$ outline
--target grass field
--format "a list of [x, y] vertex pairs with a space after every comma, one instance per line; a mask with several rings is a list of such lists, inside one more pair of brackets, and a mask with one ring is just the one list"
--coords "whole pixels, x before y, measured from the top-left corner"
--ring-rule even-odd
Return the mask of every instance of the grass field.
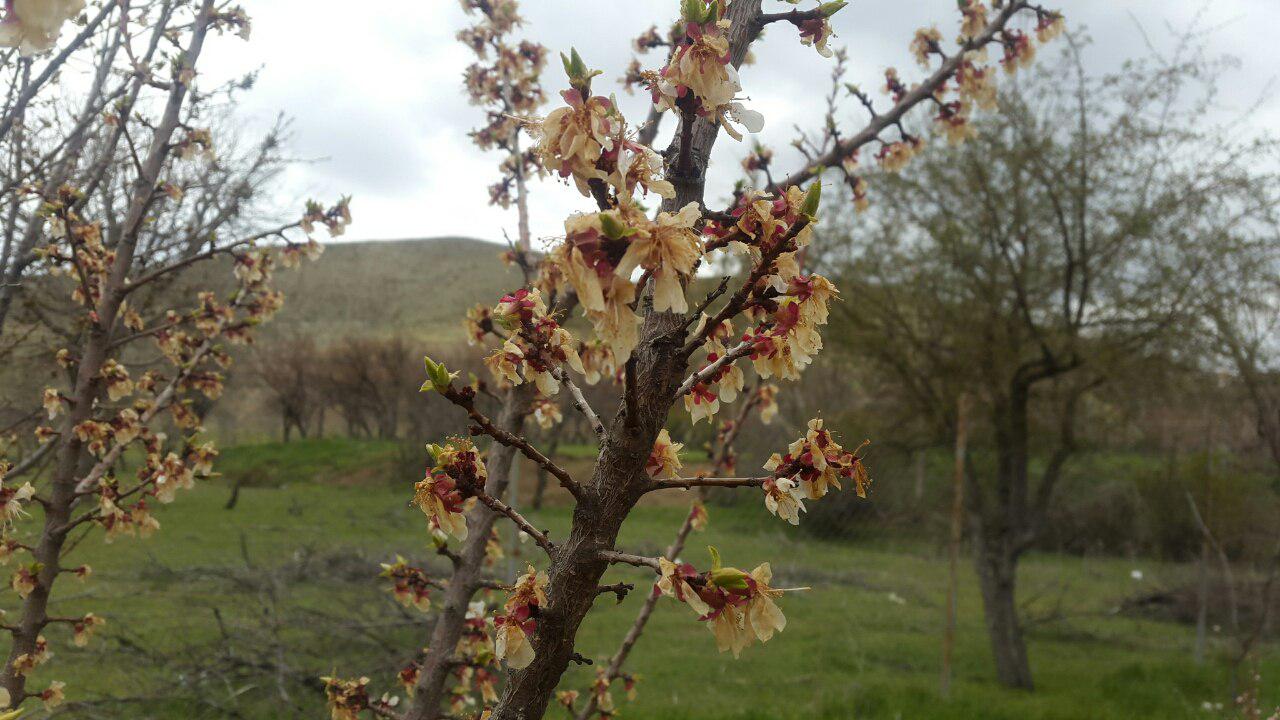
[[[400, 610], [375, 578], [379, 563], [399, 554], [431, 564], [422, 515], [407, 505], [412, 477], [393, 481], [394, 445], [320, 441], [229, 449], [220, 469], [260, 480], [244, 485], [235, 508], [227, 511], [228, 481], [209, 482], [158, 513], [163, 530], [148, 542], [124, 539], [105, 547], [97, 535], [78, 548], [74, 561], [91, 563], [96, 573], [83, 587], [68, 579], [54, 612], [62, 616], [92, 610], [110, 622], [87, 649], [74, 648], [60, 629], [49, 631], [56, 657], [35, 676], [36, 688], [51, 679], [67, 680], [69, 705], [63, 718], [323, 718], [322, 699], [307, 680], [321, 674], [369, 675], [378, 691], [392, 689], [394, 671], [428, 636], [423, 617]], [[693, 540], [687, 558], [704, 564], [706, 544], [716, 545], [730, 564], [748, 568], [769, 559], [779, 585], [814, 587], [783, 599], [789, 627], [767, 645], [750, 647], [739, 660], [716, 652], [711, 634], [686, 609], [664, 602], [633, 656], [632, 670], [642, 675], [637, 702], [620, 704], [624, 718], [709, 720], [785, 718], [1207, 718], [1221, 715], [1202, 709], [1205, 702], [1225, 702], [1228, 680], [1219, 639], [1210, 665], [1193, 665], [1190, 628], [1117, 614], [1116, 607], [1129, 595], [1184, 578], [1189, 568], [1146, 561], [1049, 556], [1029, 557], [1020, 580], [1030, 627], [1030, 652], [1039, 688], [1033, 693], [1004, 691], [994, 682], [972, 570], [963, 566], [955, 687], [948, 701], [937, 694], [946, 564], [933, 545], [902, 545], [885, 541], [853, 545], [814, 541], [752, 505], [712, 509], [711, 528]], [[594, 659], [610, 655], [634, 617], [642, 593], [634, 593], [619, 607], [602, 598], [580, 637], [579, 651]], [[684, 509], [670, 502], [639, 508], [625, 529], [621, 545], [637, 552], [658, 553], [678, 525]], [[1269, 645], [1261, 669], [1268, 707], [1280, 702], [1280, 651]], [[554, 506], [533, 514], [539, 525], [561, 535], [569, 522], [567, 508]], [[563, 687], [584, 687], [590, 672], [580, 668], [567, 677]], [[617, 570], [609, 577], [645, 583], [644, 573]]]

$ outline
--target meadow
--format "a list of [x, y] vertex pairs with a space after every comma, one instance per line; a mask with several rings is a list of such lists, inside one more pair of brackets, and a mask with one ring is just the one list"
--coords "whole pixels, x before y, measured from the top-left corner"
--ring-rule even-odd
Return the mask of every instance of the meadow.
[[[691, 540], [686, 556], [702, 562], [707, 544], [717, 546], [728, 563], [749, 569], [762, 560], [772, 561], [777, 586], [813, 588], [788, 595], [781, 602], [789, 627], [766, 646], [751, 647], [738, 659], [717, 653], [712, 636], [687, 609], [664, 601], [628, 665], [641, 678], [634, 703], [616, 691], [621, 717], [702, 720], [892, 718], [1205, 718], [1230, 716], [1227, 642], [1215, 633], [1205, 666], [1192, 660], [1193, 628], [1122, 611], [1125, 599], [1187, 579], [1190, 566], [1134, 559], [1036, 554], [1026, 560], [1019, 580], [1037, 689], [1032, 693], [1003, 690], [994, 680], [975, 579], [966, 559], [961, 571], [955, 679], [949, 699], [938, 692], [947, 565], [941, 544], [885, 538], [837, 542], [815, 540], [749, 504], [711, 508], [711, 527]], [[108, 549], [97, 535], [81, 544], [76, 558], [94, 567], [93, 581], [59, 596], [55, 614], [95, 611], [110, 622], [86, 649], [57, 639], [47, 679], [64, 679], [74, 691], [58, 718], [322, 718], [326, 714], [316, 680], [319, 675], [369, 676], [379, 691], [395, 691], [394, 674], [429, 634], [424, 616], [398, 607], [376, 574], [396, 553], [439, 570], [420, 512], [408, 505], [413, 477], [403, 477], [396, 443], [324, 440], [227, 448], [219, 468], [224, 474], [158, 511], [161, 532], [150, 540], [118, 539]], [[606, 578], [634, 582], [639, 589], [616, 608], [611, 595], [599, 598], [577, 646], [582, 655], [599, 661], [610, 656], [633, 619], [652, 578], [641, 571], [614, 569]], [[619, 547], [642, 553], [660, 553], [684, 515], [682, 498], [669, 496], [641, 507], [627, 523]], [[1260, 666], [1265, 708], [1280, 703], [1280, 648], [1265, 645]], [[527, 513], [555, 536], [568, 527], [568, 510], [553, 493], [544, 509]], [[586, 689], [592, 668], [574, 668], [561, 687]], [[513, 556], [497, 564], [499, 574], [521, 567], [525, 559]], [[236, 479], [242, 483], [233, 508], [226, 508]]]

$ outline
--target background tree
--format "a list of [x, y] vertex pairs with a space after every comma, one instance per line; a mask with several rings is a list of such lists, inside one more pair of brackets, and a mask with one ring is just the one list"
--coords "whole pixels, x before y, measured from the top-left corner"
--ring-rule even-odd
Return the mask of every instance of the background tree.
[[262, 389], [269, 396], [268, 405], [278, 413], [281, 421], [281, 440], [289, 442], [294, 430], [304, 439], [323, 432], [323, 416], [325, 409], [325, 398], [321, 385], [321, 359], [314, 340], [308, 337], [280, 339], [268, 347], [256, 349], [252, 361], [252, 371], [257, 378]]
[[[302, 218], [245, 235], [212, 236], [210, 228], [224, 228], [244, 196], [232, 185], [223, 201], [193, 209], [181, 203], [187, 163], [210, 160], [214, 137], [198, 123], [197, 65], [210, 34], [231, 31], [247, 36], [249, 19], [241, 10], [211, 0], [127, 5], [104, 1], [86, 28], [107, 28], [103, 21], [118, 12], [105, 36], [77, 36], [51, 63], [81, 48], [91, 48], [89, 100], [68, 134], [55, 120], [35, 125], [27, 89], [17, 93], [15, 104], [28, 107], [0, 127], [24, 135], [15, 146], [13, 185], [5, 190], [11, 220], [25, 233], [6, 240], [7, 272], [26, 273], [71, 300], [65, 346], [45, 362], [62, 369], [66, 382], [44, 389], [42, 404], [52, 424], [35, 431], [42, 446], [17, 463], [0, 462], [4, 557], [18, 561], [10, 583], [20, 607], [2, 627], [12, 639], [0, 679], [0, 705], [15, 709], [36, 698], [52, 708], [64, 699], [61, 681], [35, 692], [27, 687], [27, 675], [51, 656], [49, 627], [67, 627], [81, 645], [104, 621], [93, 614], [66, 618], [51, 613], [51, 593], [62, 574], [88, 578], [91, 568], [71, 566], [68, 555], [90, 530], [101, 527], [109, 536], [148, 535], [160, 526], [151, 513], [151, 502], [170, 503], [178, 491], [209, 475], [217, 451], [201, 438], [197, 395], [218, 398], [230, 356], [224, 344], [240, 342], [280, 307], [283, 298], [268, 285], [275, 263], [290, 265], [319, 249], [315, 241], [296, 242], [320, 223], [337, 235], [349, 220], [344, 203], [327, 210], [311, 203]], [[62, 0], [45, 5], [8, 3], [0, 42], [18, 44], [20, 54], [50, 50], [60, 29], [85, 4]], [[158, 285], [167, 284], [201, 260], [229, 257], [237, 283], [227, 298], [208, 291], [161, 303], [141, 300]], [[61, 156], [63, 145], [91, 140], [113, 146], [107, 153], [86, 156], [102, 165], [81, 175], [80, 148]], [[53, 459], [47, 477], [16, 485], [46, 455]], [[131, 479], [118, 473], [122, 457], [130, 448], [138, 451], [136, 472]], [[131, 57], [123, 83], [111, 91], [105, 83], [118, 80], [116, 58]], [[155, 344], [139, 361], [132, 350], [145, 340]], [[128, 162], [117, 164], [116, 143], [129, 147]], [[269, 239], [284, 243], [279, 253], [256, 247]], [[20, 522], [34, 509], [39, 522]]]
[[1184, 44], [1174, 58], [1135, 61], [1113, 76], [1090, 78], [1081, 71], [1080, 47], [1074, 43], [1062, 63], [1000, 95], [1003, 113], [976, 125], [977, 138], [948, 152], [930, 156], [904, 174], [874, 179], [886, 189], [868, 224], [831, 253], [851, 302], [842, 305], [842, 341], [899, 385], [902, 398], [940, 438], [952, 438], [957, 396], [972, 391], [992, 455], [991, 462], [970, 462], [967, 496], [974, 553], [999, 680], [1010, 687], [1031, 688], [1033, 683], [1015, 600], [1018, 560], [1041, 533], [1065, 465], [1077, 449], [1076, 422], [1091, 391], [1122, 367], [1172, 343], [1194, 319], [1209, 268], [1222, 262], [1222, 244], [1207, 241], [1230, 229], [1267, 219], [1275, 208], [1274, 183], [1247, 161], [1274, 150], [1272, 144], [1241, 137], [1206, 122], [1213, 114], [1217, 66]]

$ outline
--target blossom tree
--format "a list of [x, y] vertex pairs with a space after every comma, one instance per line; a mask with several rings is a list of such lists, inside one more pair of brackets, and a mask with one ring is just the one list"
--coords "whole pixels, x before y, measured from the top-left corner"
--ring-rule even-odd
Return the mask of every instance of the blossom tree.
[[[221, 219], [190, 223], [169, 221], [183, 212], [184, 180], [193, 164], [214, 164], [214, 135], [200, 125], [197, 64], [211, 35], [229, 32], [248, 37], [249, 18], [241, 9], [213, 0], [196, 2], [100, 3], [87, 26], [100, 34], [78, 35], [60, 53], [92, 47], [99, 63], [90, 71], [94, 82], [107, 83], [117, 54], [133, 59], [120, 93], [93, 94], [74, 132], [129, 151], [126, 169], [86, 169], [53, 152], [60, 162], [23, 164], [24, 180], [6, 191], [35, 241], [35, 259], [24, 266], [29, 277], [39, 277], [44, 290], [70, 298], [68, 344], [49, 359], [67, 382], [46, 388], [40, 400], [50, 423], [35, 429], [40, 446], [15, 463], [0, 457], [0, 560], [15, 567], [9, 584], [18, 605], [0, 621], [11, 642], [0, 678], [0, 708], [14, 709], [13, 718], [32, 700], [53, 708], [64, 700], [63, 682], [32, 689], [27, 679], [48, 661], [65, 634], [82, 646], [106, 620], [94, 614], [58, 615], [54, 589], [65, 574], [84, 582], [92, 569], [72, 562], [71, 553], [91, 531], [102, 529], [108, 541], [124, 536], [147, 537], [161, 526], [152, 512], [210, 474], [217, 450], [203, 439], [194, 397], [218, 398], [231, 357], [228, 345], [249, 341], [253, 328], [278, 311], [284, 296], [270, 287], [272, 270], [320, 251], [311, 234], [321, 224], [337, 236], [350, 220], [345, 201], [328, 209], [312, 202], [298, 219], [236, 235], [236, 196], [204, 208]], [[0, 42], [31, 58], [55, 49], [62, 25], [85, 8], [83, 1], [7, 2]], [[171, 282], [204, 260], [222, 259], [236, 281], [228, 293], [205, 291], [181, 298]], [[71, 138], [40, 135], [36, 128], [60, 129], [56, 123], [28, 124], [18, 115], [12, 127], [26, 134], [30, 147], [60, 150]], [[109, 203], [96, 194], [104, 182], [114, 186]], [[36, 474], [47, 458], [47, 472]]]
[[[928, 75], [912, 86], [891, 70], [885, 75], [890, 104], [882, 109], [855, 87], [849, 91], [871, 115], [868, 123], [848, 133], [832, 127], [799, 170], [755, 189], [742, 188], [724, 210], [708, 208], [703, 191], [711, 150], [721, 130], [736, 140], [761, 129], [764, 119], [743, 100], [738, 70], [765, 26], [789, 25], [822, 56], [832, 57], [830, 20], [844, 1], [766, 14], [760, 0], [684, 0], [666, 63], [657, 69], [627, 72], [650, 92], [655, 112], [673, 114], [679, 123], [665, 153], [649, 147], [611, 99], [593, 91], [594, 71], [575, 50], [561, 55], [569, 86], [560, 92], [563, 104], [542, 118], [523, 121], [538, 135], [537, 156], [544, 170], [561, 177], [595, 207], [566, 218], [563, 238], [551, 248], [536, 277], [475, 317], [478, 338], [498, 344], [486, 362], [497, 384], [550, 398], [564, 393], [598, 436], [600, 451], [589, 477], [574, 477], [512, 428], [505, 413], [495, 421], [482, 408], [490, 382], [469, 381], [428, 357], [423, 391], [435, 393], [466, 415], [467, 434], [430, 447], [430, 468], [415, 490], [414, 502], [426, 514], [444, 555], [457, 556], [446, 544], [460, 540], [470, 553], [491, 528], [482, 518], [502, 518], [523, 531], [547, 558], [545, 570], [532, 566], [512, 584], [469, 575], [467, 588], [506, 591], [502, 604], [474, 603], [457, 638], [439, 638], [441, 620], [420, 664], [409, 669], [419, 690], [425, 669], [450, 666], [466, 686], [448, 711], [456, 717], [480, 708], [483, 718], [542, 718], [568, 665], [586, 660], [573, 649], [578, 630], [600, 594], [624, 594], [625, 584], [602, 582], [611, 565], [630, 565], [653, 571], [657, 593], [686, 606], [709, 628], [719, 649], [737, 654], [783, 630], [786, 623], [768, 561], [747, 572], [729, 565], [713, 548], [702, 566], [676, 561], [677, 549], [660, 558], [637, 555], [616, 547], [619, 532], [638, 501], [650, 492], [733, 487], [760, 493], [762, 505], [785, 522], [798, 522], [805, 503], [843, 489], [865, 495], [870, 480], [859, 452], [844, 449], [819, 417], [753, 476], [681, 475], [680, 447], [663, 426], [677, 405], [699, 423], [739, 400], [747, 409], [772, 397], [771, 385], [744, 393], [748, 369], [762, 381], [795, 380], [823, 346], [821, 331], [838, 291], [825, 277], [801, 271], [800, 259], [820, 217], [823, 168], [835, 168], [867, 192], [855, 169], [866, 153], [888, 169], [902, 168], [925, 144], [903, 121], [917, 106], [931, 107], [951, 142], [962, 142], [975, 108], [988, 107], [997, 70], [987, 57], [990, 45], [1004, 51], [1000, 62], [1009, 73], [1031, 62], [1036, 42], [1015, 24], [1028, 17], [1044, 42], [1061, 28], [1061, 15], [1023, 0], [960, 2], [959, 36], [952, 47], [937, 30], [920, 30], [910, 46]], [[513, 450], [546, 470], [574, 500], [572, 525], [566, 537], [553, 537], [501, 499], [492, 465], [507, 470]], [[441, 716], [440, 696], [417, 695], [403, 716], [391, 694], [374, 699], [367, 680], [328, 679], [327, 687], [334, 719], [355, 718], [362, 712], [419, 720]], [[724, 252], [739, 260], [740, 279], [727, 278], [695, 304], [687, 296], [695, 275]], [[617, 406], [604, 417], [587, 402], [580, 385], [609, 374], [620, 378]], [[597, 683], [588, 714], [610, 715], [603, 695], [637, 638], [630, 637]], [[579, 311], [595, 338], [583, 344], [565, 324]], [[680, 544], [704, 516], [695, 505], [676, 540]], [[454, 594], [457, 570], [448, 581], [419, 577], [420, 586], [443, 585]], [[487, 437], [494, 443], [488, 461], [470, 437]], [[496, 687], [502, 663], [509, 671], [500, 695]]]

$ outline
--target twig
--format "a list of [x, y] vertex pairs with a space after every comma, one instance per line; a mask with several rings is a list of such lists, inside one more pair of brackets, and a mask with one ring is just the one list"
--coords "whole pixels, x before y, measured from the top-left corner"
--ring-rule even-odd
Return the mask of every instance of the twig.
[[637, 555], [610, 550], [603, 550], [598, 552], [598, 557], [603, 560], [611, 564], [625, 564], [640, 567], [647, 567], [659, 573], [661, 566], [658, 558]]
[[772, 479], [772, 475], [763, 477], [740, 477], [722, 478], [700, 477], [678, 478], [654, 480], [646, 491], [654, 491], [670, 489], [688, 489], [696, 487], [712, 487], [727, 488], [756, 487], [760, 486], [766, 481]]
[[616, 597], [618, 604], [621, 604], [627, 596], [629, 592], [636, 588], [633, 584], [623, 582], [619, 582], [609, 585], [598, 586], [596, 594], [599, 595], [613, 593]]
[[505, 516], [511, 520], [524, 532], [534, 539], [536, 543], [546, 551], [548, 555], [554, 557], [556, 549], [554, 543], [541, 531], [536, 528], [516, 510], [500, 500], [482, 492], [474, 496], [481, 502], [496, 512]]
[[568, 373], [563, 367], [557, 367], [553, 374], [568, 388], [574, 405], [586, 418], [597, 436], [605, 437], [605, 428], [601, 420], [591, 407], [580, 388], [573, 382]]
[[686, 328], [695, 322], [710, 305], [715, 300], [726, 292], [732, 276], [724, 276], [716, 289], [711, 292], [705, 297], [688, 317], [685, 324]]
[[535, 448], [526, 440], [499, 428], [487, 417], [475, 408], [473, 395], [462, 392], [450, 385], [442, 391], [442, 395], [451, 402], [467, 411], [468, 415], [482, 433], [505, 445], [516, 449], [557, 478], [561, 485], [576, 498], [581, 499], [583, 491], [579, 483], [566, 471]]

